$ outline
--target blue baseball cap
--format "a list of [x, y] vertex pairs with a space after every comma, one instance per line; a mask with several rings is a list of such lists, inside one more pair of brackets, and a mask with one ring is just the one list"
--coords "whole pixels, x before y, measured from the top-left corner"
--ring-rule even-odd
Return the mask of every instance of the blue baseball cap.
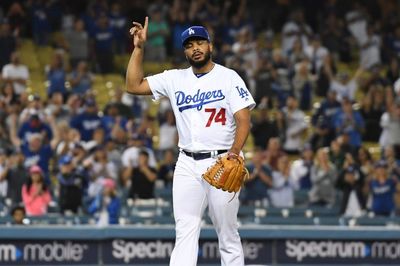
[[183, 31], [181, 35], [182, 47], [184, 44], [189, 38], [196, 37], [204, 39], [210, 42], [210, 37], [208, 32], [205, 27], [201, 26], [192, 26]]
[[59, 165], [66, 165], [71, 163], [73, 159], [72, 156], [69, 155], [65, 155], [61, 157], [59, 161]]

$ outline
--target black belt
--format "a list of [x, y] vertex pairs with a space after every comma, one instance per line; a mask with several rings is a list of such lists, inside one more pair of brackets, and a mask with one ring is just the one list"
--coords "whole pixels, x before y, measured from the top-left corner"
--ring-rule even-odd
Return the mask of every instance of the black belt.
[[[208, 152], [202, 153], [188, 152], [190, 151], [180, 150], [188, 156], [193, 158], [195, 160], [201, 160], [205, 159], [210, 158], [214, 155], [215, 155], [215, 152]], [[229, 150], [217, 150], [216, 153], [216, 155], [219, 155], [223, 153], [225, 153]]]

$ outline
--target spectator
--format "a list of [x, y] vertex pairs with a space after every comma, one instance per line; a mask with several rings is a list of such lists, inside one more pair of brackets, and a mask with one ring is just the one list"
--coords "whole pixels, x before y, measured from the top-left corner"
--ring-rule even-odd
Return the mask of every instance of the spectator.
[[181, 33], [190, 26], [190, 25], [188, 21], [188, 15], [186, 10], [184, 10], [183, 6], [182, 8], [178, 1], [174, 1], [173, 7], [171, 8], [170, 13], [174, 15], [169, 16], [172, 21], [171, 25], [171, 29], [173, 52], [173, 57], [176, 62], [180, 64], [185, 62], [185, 58], [182, 54], [182, 52]]
[[342, 107], [335, 116], [334, 120], [334, 124], [336, 129], [336, 134], [348, 134], [350, 143], [349, 143], [352, 148], [356, 150], [361, 146], [362, 142], [362, 134], [365, 128], [363, 127], [365, 126], [364, 121], [359, 111], [353, 110], [352, 103], [349, 99], [345, 98], [342, 101]]
[[145, 53], [146, 60], [156, 62], [165, 62], [167, 54], [166, 49], [166, 39], [169, 34], [169, 25], [165, 21], [162, 16], [162, 11], [158, 6], [150, 10], [150, 15], [153, 19], [149, 21], [148, 30], [148, 36], [147, 47], [148, 51], [149, 52]]
[[[399, 58], [392, 58], [390, 61], [390, 63], [385, 76], [389, 84], [394, 84], [400, 77], [400, 67], [399, 63], [400, 57], [400, 39], [399, 42]], [[399, 35], [400, 33], [400, 25], [399, 28]], [[394, 85], [393, 87], [395, 87]], [[400, 35], [399, 36], [400, 38]]]
[[89, 98], [85, 101], [84, 106], [84, 111], [80, 114], [73, 116], [70, 123], [71, 127], [76, 129], [79, 131], [82, 141], [88, 142], [88, 141], [92, 140], [94, 131], [99, 127], [103, 127], [102, 122], [100, 117], [97, 113], [97, 105], [94, 99]]
[[380, 64], [381, 64], [380, 50], [381, 42], [379, 35], [375, 34], [372, 26], [368, 24], [367, 29], [367, 38], [365, 42], [361, 45], [360, 58], [360, 66], [364, 69], [370, 69]]
[[108, 160], [107, 153], [107, 152], [104, 146], [100, 145], [98, 145], [95, 149], [92, 156], [90, 158], [91, 163], [90, 172], [89, 174], [98, 178], [111, 178], [114, 180], [118, 180], [119, 176], [119, 173], [117, 167], [114, 162]]
[[[62, 93], [60, 92], [56, 92], [54, 93], [53, 93], [46, 106], [44, 109], [44, 113], [47, 120], [54, 120], [54, 122], [58, 125], [61, 123], [69, 123], [69, 122], [71, 118], [71, 112], [67, 106], [64, 102], [64, 97]], [[54, 135], [56, 135], [57, 130], [54, 130]]]
[[81, 96], [84, 96], [91, 89], [93, 81], [93, 76], [91, 72], [89, 70], [88, 65], [86, 61], [78, 61], [76, 68], [70, 75], [69, 79], [71, 86], [71, 93], [77, 94]]
[[149, 165], [149, 155], [146, 150], [141, 150], [139, 153], [138, 163], [138, 167], [127, 167], [123, 174], [124, 178], [128, 179], [130, 178], [131, 180], [129, 197], [133, 199], [139, 198], [140, 199], [149, 199], [154, 198], [154, 185], [157, 178], [157, 170]]
[[315, 78], [312, 77], [312, 73], [310, 71], [310, 66], [308, 60], [303, 60], [303, 61], [295, 65], [295, 74], [292, 81], [293, 85], [294, 93], [296, 97], [300, 102], [300, 109], [303, 111], [308, 111], [311, 109], [312, 97], [315, 85]]
[[28, 216], [38, 216], [47, 214], [47, 209], [49, 204], [51, 200], [51, 195], [45, 183], [42, 169], [38, 165], [34, 165], [29, 168], [29, 174], [30, 176], [26, 183], [22, 188], [22, 197], [26, 212]]
[[336, 168], [329, 160], [327, 152], [321, 147], [317, 152], [314, 164], [311, 170], [311, 179], [312, 185], [311, 189], [309, 193], [309, 200], [311, 205], [323, 206], [330, 207], [335, 203], [336, 195], [335, 185], [337, 178], [337, 172]]
[[10, 7], [7, 13], [7, 19], [10, 24], [11, 31], [13, 35], [18, 37], [25, 36], [26, 32], [26, 22], [27, 24], [26, 18], [26, 14], [21, 3], [15, 2], [13, 2]]
[[64, 69], [64, 63], [63, 54], [61, 53], [54, 53], [51, 63], [46, 69], [46, 75], [49, 82], [49, 85], [47, 89], [47, 93], [50, 98], [53, 93], [58, 92], [62, 93], [65, 98], [67, 95], [67, 91], [65, 85], [66, 77], [66, 73]]
[[172, 110], [170, 110], [165, 113], [166, 121], [160, 125], [159, 132], [159, 142], [158, 149], [159, 155], [163, 154], [166, 150], [175, 148], [178, 142], [178, 134], [175, 123], [175, 117]]
[[291, 66], [295, 66], [296, 64], [301, 62], [308, 57], [307, 56], [305, 53], [305, 50], [302, 44], [301, 39], [298, 38], [294, 41], [293, 46], [288, 55], [288, 60]]
[[14, 90], [13, 83], [9, 82], [5, 82], [1, 90], [1, 94], [0, 98], [2, 103], [6, 104], [8, 106], [15, 104], [18, 100], [18, 96], [15, 92]]
[[32, 110], [31, 115], [28, 121], [24, 122], [21, 126], [18, 132], [18, 136], [20, 139], [22, 143], [28, 143], [29, 140], [33, 133], [34, 134], [38, 134], [42, 135], [42, 138], [45, 143], [48, 143], [53, 137], [53, 133], [49, 125], [43, 121], [42, 120], [39, 116], [39, 115], [36, 111]]
[[373, 166], [373, 159], [371, 154], [367, 148], [363, 146], [358, 149], [357, 160], [356, 159], [358, 166], [359, 164], [360, 171], [362, 175], [367, 178], [372, 172], [374, 167]]
[[8, 63], [10, 59], [12, 54], [16, 49], [17, 44], [16, 39], [12, 34], [11, 31], [10, 24], [4, 21], [0, 23], [0, 69], [4, 69], [2, 68]]
[[10, 63], [5, 65], [2, 69], [2, 77], [5, 81], [10, 82], [13, 84], [14, 92], [18, 95], [25, 92], [26, 91], [26, 87], [27, 81], [29, 78], [29, 72], [28, 67], [20, 63], [20, 56], [18, 52], [13, 52], [11, 55], [11, 61]]
[[400, 100], [396, 100], [394, 103], [390, 103], [385, 113], [381, 117], [380, 121], [380, 125], [382, 128], [382, 132], [379, 139], [379, 143], [381, 147], [393, 146], [395, 150], [396, 158], [400, 158], [400, 119]]
[[271, 87], [273, 91], [276, 95], [278, 100], [278, 104], [279, 108], [283, 107], [286, 103], [286, 99], [292, 91], [292, 86], [290, 76], [289, 70], [290, 72], [289, 66], [287, 62], [287, 58], [282, 54], [282, 50], [278, 48], [275, 48], [272, 53], [272, 64], [273, 70], [272, 74], [273, 80]]
[[64, 214], [69, 211], [77, 214], [79, 210], [82, 206], [83, 190], [86, 182], [85, 177], [77, 172], [74, 165], [72, 156], [68, 155], [65, 155], [60, 158], [59, 163], [60, 170], [57, 175], [57, 179], [59, 183], [59, 199], [60, 213]]
[[278, 160], [281, 156], [285, 155], [281, 147], [281, 144], [278, 138], [272, 137], [274, 138], [270, 138], [267, 144], [267, 148], [263, 155], [263, 158], [268, 167], [272, 170], [277, 170], [277, 164]]
[[349, 31], [355, 39], [358, 45], [360, 46], [366, 43], [368, 38], [367, 33], [367, 17], [365, 8], [360, 2], [356, 1], [352, 3], [352, 9], [348, 11], [345, 15], [346, 23], [347, 23], [347, 27]]
[[101, 191], [90, 205], [87, 211], [91, 214], [97, 214], [97, 225], [102, 226], [113, 224], [119, 224], [119, 216], [121, 204], [117, 194], [115, 180], [108, 178], [103, 179], [103, 187], [102, 191]]
[[310, 70], [311, 68], [311, 73], [315, 75], [315, 74], [319, 73], [323, 65], [325, 58], [329, 53], [328, 49], [326, 47], [322, 46], [320, 36], [316, 35], [314, 35], [311, 40], [311, 42], [309, 46], [305, 47], [305, 53], [310, 62], [311, 65]]
[[0, 200], [5, 198], [7, 195], [8, 188], [8, 184], [7, 175], [9, 170], [10, 164], [9, 159], [4, 149], [0, 149]]
[[302, 147], [302, 134], [306, 131], [307, 127], [305, 120], [305, 116], [303, 112], [298, 109], [298, 103], [295, 97], [290, 95], [287, 99], [286, 103], [286, 107], [284, 107], [282, 111], [284, 115], [284, 119], [286, 127], [285, 134], [285, 139], [283, 147], [285, 151], [290, 154], [298, 154]]
[[365, 122], [365, 128], [368, 129], [363, 132], [363, 140], [371, 142], [377, 142], [381, 133], [380, 119], [383, 114], [385, 110], [384, 94], [383, 89], [380, 85], [371, 85], [367, 94], [363, 98], [361, 102], [361, 108], [360, 112]]
[[24, 166], [27, 168], [34, 165], [38, 165], [43, 173], [44, 181], [45, 179], [46, 184], [50, 184], [49, 169], [50, 162], [53, 155], [53, 151], [50, 145], [45, 143], [41, 134], [35, 133], [30, 136], [27, 143], [22, 145], [21, 148], [25, 158]]
[[250, 163], [246, 166], [249, 172], [249, 179], [245, 181], [244, 187], [242, 188], [241, 195], [241, 201], [245, 204], [256, 204], [256, 202], [263, 203], [265, 206], [268, 201], [268, 190], [272, 185], [271, 175], [271, 171], [268, 167], [262, 160], [262, 151], [256, 148], [253, 153], [253, 156]]
[[127, 51], [127, 44], [128, 40], [126, 32], [127, 28], [127, 18], [123, 13], [121, 10], [121, 6], [119, 3], [115, 2], [111, 4], [111, 8], [109, 16], [110, 25], [113, 30], [114, 34], [114, 50], [116, 54], [125, 54]]
[[32, 30], [33, 38], [36, 44], [42, 46], [47, 45], [49, 41], [49, 37], [51, 30], [51, 25], [49, 21], [48, 12], [49, 10], [47, 9], [45, 1], [41, 0], [38, 0], [33, 2], [31, 10], [32, 26]]
[[398, 181], [391, 176], [387, 171], [387, 163], [384, 161], [378, 161], [375, 166], [375, 170], [372, 178], [369, 183], [370, 192], [372, 197], [372, 202], [371, 211], [376, 215], [385, 216], [389, 216], [393, 214], [395, 208], [394, 201], [394, 196], [395, 192], [400, 190], [400, 188], [398, 185]]
[[252, 121], [251, 133], [253, 138], [255, 148], [260, 148], [260, 149], [264, 148], [271, 138], [275, 138], [278, 137], [278, 123], [276, 120], [272, 120], [268, 112], [268, 107], [263, 107], [265, 108], [260, 108], [254, 117], [254, 121]]
[[139, 159], [138, 161], [140, 150], [144, 150], [148, 153], [149, 157], [149, 163], [150, 167], [155, 168], [156, 168], [157, 164], [156, 157], [153, 150], [149, 148], [144, 146], [145, 137], [142, 135], [134, 133], [134, 135], [133, 133], [128, 141], [128, 146], [124, 151], [122, 155], [122, 160], [123, 166], [124, 168], [129, 167], [138, 167], [138, 165]]
[[99, 16], [97, 20], [96, 26], [93, 33], [92, 38], [93, 43], [92, 48], [93, 46], [94, 57], [97, 65], [96, 67], [97, 71], [103, 74], [109, 73], [113, 72], [114, 65], [113, 60], [113, 50], [114, 34], [112, 29], [109, 23], [108, 17], [104, 13]]
[[89, 38], [88, 34], [85, 30], [85, 26], [83, 20], [79, 19], [75, 20], [73, 29], [64, 33], [66, 41], [67, 41], [69, 49], [70, 61], [71, 67], [75, 68], [80, 61], [87, 61], [89, 58]]
[[357, 217], [363, 215], [365, 209], [366, 201], [364, 194], [363, 195], [364, 181], [365, 181], [364, 176], [357, 166], [353, 164], [348, 166], [341, 171], [338, 177], [336, 186], [343, 192], [342, 199], [340, 206], [340, 214], [346, 216]]
[[173, 178], [173, 174], [175, 170], [176, 161], [175, 159], [176, 155], [174, 150], [172, 149], [168, 149], [163, 152], [163, 158], [160, 163], [157, 173], [157, 180], [158, 180], [162, 181], [164, 186], [167, 187], [172, 187]]
[[287, 55], [292, 48], [295, 41], [298, 37], [301, 40], [303, 47], [307, 47], [308, 43], [309, 37], [312, 33], [312, 30], [310, 26], [306, 24], [303, 10], [299, 9], [294, 10], [290, 16], [290, 19], [283, 25], [282, 34], [282, 46], [283, 52]]
[[272, 100], [274, 96], [274, 92], [272, 89], [272, 84], [275, 77], [277, 73], [275, 71], [272, 66], [271, 61], [269, 57], [258, 54], [258, 60], [257, 65], [254, 69], [252, 74], [254, 77], [255, 87], [255, 91], [253, 95], [257, 104], [260, 109], [270, 107], [272, 104]]
[[328, 92], [327, 98], [322, 101], [319, 106], [315, 111], [312, 116], [311, 123], [314, 128], [314, 132], [311, 138], [310, 142], [314, 150], [323, 147], [328, 147], [334, 138], [336, 134], [336, 130], [333, 124], [333, 120], [341, 105], [336, 99], [336, 91], [330, 89]]
[[[393, 60], [391, 61], [396, 61], [397, 63], [400, 58], [400, 25], [397, 25], [394, 30], [394, 33], [388, 41], [388, 45], [391, 53], [390, 56], [393, 56]], [[396, 73], [397, 78], [398, 77], [398, 73]]]
[[295, 185], [292, 181], [294, 180], [290, 176], [290, 165], [288, 155], [283, 155], [278, 160], [278, 164], [277, 171], [272, 171], [272, 185], [268, 192], [272, 207], [294, 207], [294, 191]]
[[334, 14], [330, 14], [326, 20], [326, 26], [322, 29], [321, 36], [322, 42], [323, 44], [335, 58], [337, 58], [341, 61], [346, 63], [351, 61], [351, 40], [349, 34], [344, 27], [345, 26], [341, 18], [340, 18]]
[[121, 129], [125, 131], [127, 130], [127, 125], [128, 121], [127, 118], [121, 115], [120, 110], [117, 103], [111, 103], [106, 107], [104, 113], [106, 114], [101, 118], [102, 122], [103, 126], [104, 124], [106, 138], [111, 138], [113, 135], [116, 129]]
[[314, 157], [314, 153], [310, 144], [306, 144], [302, 151], [301, 158], [293, 161], [290, 167], [290, 177], [295, 189], [300, 190], [306, 191], [310, 190], [312, 185], [311, 180], [311, 170], [313, 166]]
[[362, 68], [357, 69], [353, 77], [350, 80], [349, 74], [345, 71], [339, 72], [335, 78], [332, 68], [327, 63], [325, 66], [325, 72], [327, 75], [330, 82], [330, 90], [336, 91], [337, 95], [337, 99], [340, 103], [345, 97], [351, 101], [355, 101], [355, 95], [360, 79], [360, 77], [363, 72]]
[[25, 209], [23, 206], [18, 205], [13, 208], [12, 209], [10, 215], [11, 213], [12, 219], [12, 225], [24, 225], [26, 224], [25, 217], [26, 214]]
[[20, 150], [16, 150], [10, 157], [10, 167], [8, 173], [7, 172], [8, 190], [7, 197], [10, 198], [13, 204], [18, 204], [22, 203], [22, 195], [21, 195], [23, 184], [25, 184], [29, 177], [27, 172], [24, 166], [24, 161], [25, 159], [23, 154]]
[[40, 119], [44, 119], [45, 115], [44, 114], [44, 102], [39, 95], [35, 94], [34, 95], [30, 95], [27, 99], [29, 101], [24, 103], [20, 96], [21, 105], [25, 108], [17, 114], [19, 115], [18, 123], [21, 124], [25, 122], [31, 118], [32, 114], [38, 114]]

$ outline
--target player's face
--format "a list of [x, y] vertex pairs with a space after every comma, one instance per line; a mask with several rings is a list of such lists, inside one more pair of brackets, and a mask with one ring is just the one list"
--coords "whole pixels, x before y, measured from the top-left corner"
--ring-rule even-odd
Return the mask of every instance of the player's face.
[[190, 40], [185, 44], [184, 49], [184, 51], [186, 58], [191, 66], [195, 67], [196, 68], [201, 68], [207, 64], [210, 61], [211, 57], [212, 47], [210, 43], [206, 40], [202, 39], [192, 39], [194, 40]]

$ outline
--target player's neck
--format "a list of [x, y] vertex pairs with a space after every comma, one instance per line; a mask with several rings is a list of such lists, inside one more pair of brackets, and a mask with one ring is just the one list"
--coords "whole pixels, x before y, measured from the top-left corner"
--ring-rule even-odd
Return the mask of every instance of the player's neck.
[[202, 74], [210, 72], [213, 68], [214, 68], [215, 64], [214, 62], [210, 60], [207, 64], [200, 68], [195, 68], [197, 67], [192, 66], [192, 70], [194, 74]]

